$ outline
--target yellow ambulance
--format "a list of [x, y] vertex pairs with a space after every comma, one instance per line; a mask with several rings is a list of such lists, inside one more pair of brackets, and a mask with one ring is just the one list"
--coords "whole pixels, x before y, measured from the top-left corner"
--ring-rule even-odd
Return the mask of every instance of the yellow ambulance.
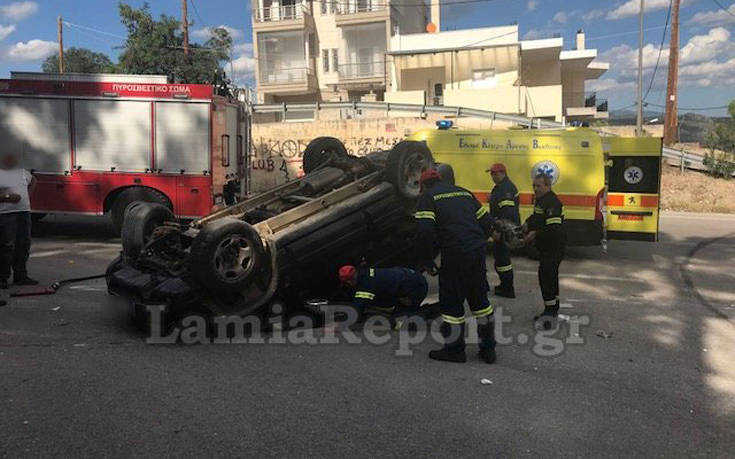
[[426, 142], [437, 163], [447, 163], [453, 167], [457, 185], [472, 191], [482, 203], [487, 203], [490, 190], [494, 186], [487, 171], [493, 163], [504, 163], [509, 177], [519, 190], [522, 222], [533, 210], [532, 180], [538, 173], [545, 173], [552, 178], [552, 188], [563, 203], [569, 245], [598, 245], [604, 238], [655, 241], [658, 236], [659, 201], [662, 143], [660, 138], [640, 137], [602, 137], [593, 129], [573, 127], [554, 129], [463, 130], [455, 128], [417, 131], [409, 139]]

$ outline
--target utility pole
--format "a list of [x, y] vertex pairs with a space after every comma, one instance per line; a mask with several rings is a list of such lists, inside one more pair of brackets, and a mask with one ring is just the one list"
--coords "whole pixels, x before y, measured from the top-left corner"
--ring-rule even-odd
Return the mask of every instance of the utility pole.
[[636, 136], [643, 136], [643, 102], [642, 98], [643, 74], [643, 44], [644, 38], [643, 34], [644, 14], [644, 0], [640, 0], [639, 36], [638, 76], [637, 99], [638, 108], [637, 113]]
[[61, 16], [58, 16], [57, 21], [57, 36], [59, 48], [59, 72], [64, 74], [64, 59], [63, 36], [63, 21]]
[[669, 48], [669, 63], [667, 83], [667, 93], [665, 105], [664, 132], [664, 145], [670, 145], [678, 141], [678, 71], [679, 49], [679, 20], [680, 0], [673, 0], [672, 11], [672, 23], [671, 36]]
[[183, 38], [184, 41], [183, 46], [185, 55], [189, 55], [189, 30], [188, 17], [187, 6], [188, 0], [181, 0], [182, 14]]

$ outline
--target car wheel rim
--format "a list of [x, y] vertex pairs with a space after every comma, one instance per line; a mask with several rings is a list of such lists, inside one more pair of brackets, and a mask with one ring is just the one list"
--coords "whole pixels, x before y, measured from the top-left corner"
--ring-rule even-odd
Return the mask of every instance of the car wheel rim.
[[253, 267], [255, 260], [253, 253], [253, 248], [250, 241], [244, 237], [237, 235], [231, 235], [222, 240], [217, 247], [214, 258], [214, 263], [218, 274], [221, 278], [229, 281], [233, 281], [241, 279], [249, 274]]
[[414, 152], [406, 159], [405, 166], [405, 181], [406, 187], [417, 195], [420, 193], [420, 179], [421, 175], [428, 165], [423, 154], [419, 152]]

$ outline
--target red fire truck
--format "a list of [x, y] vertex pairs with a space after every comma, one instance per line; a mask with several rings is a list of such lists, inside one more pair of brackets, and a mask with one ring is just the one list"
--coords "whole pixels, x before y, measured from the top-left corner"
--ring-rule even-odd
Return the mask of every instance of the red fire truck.
[[180, 218], [205, 216], [220, 204], [231, 203], [238, 199], [247, 168], [243, 147], [248, 136], [247, 110], [238, 101], [214, 95], [212, 86], [191, 84], [167, 84], [165, 76], [82, 74], [50, 74], [13, 72], [10, 79], [0, 81], [0, 151], [14, 151], [21, 155], [24, 167], [32, 171], [37, 179], [37, 185], [31, 198], [33, 211], [39, 217], [48, 213], [74, 213], [100, 215], [110, 212], [116, 231], [120, 230], [125, 209], [129, 203], [140, 200], [165, 204]]

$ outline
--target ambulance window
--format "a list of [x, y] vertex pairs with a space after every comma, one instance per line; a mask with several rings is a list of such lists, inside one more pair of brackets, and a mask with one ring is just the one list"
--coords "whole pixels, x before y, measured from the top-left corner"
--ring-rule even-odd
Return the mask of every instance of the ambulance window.
[[230, 164], [230, 135], [222, 135], [222, 157], [221, 159], [223, 167], [228, 167]]
[[609, 186], [610, 190], [621, 192], [646, 193], [657, 194], [659, 189], [660, 161], [660, 157], [645, 156], [633, 157], [613, 157], [613, 165], [610, 171], [610, 181]]

